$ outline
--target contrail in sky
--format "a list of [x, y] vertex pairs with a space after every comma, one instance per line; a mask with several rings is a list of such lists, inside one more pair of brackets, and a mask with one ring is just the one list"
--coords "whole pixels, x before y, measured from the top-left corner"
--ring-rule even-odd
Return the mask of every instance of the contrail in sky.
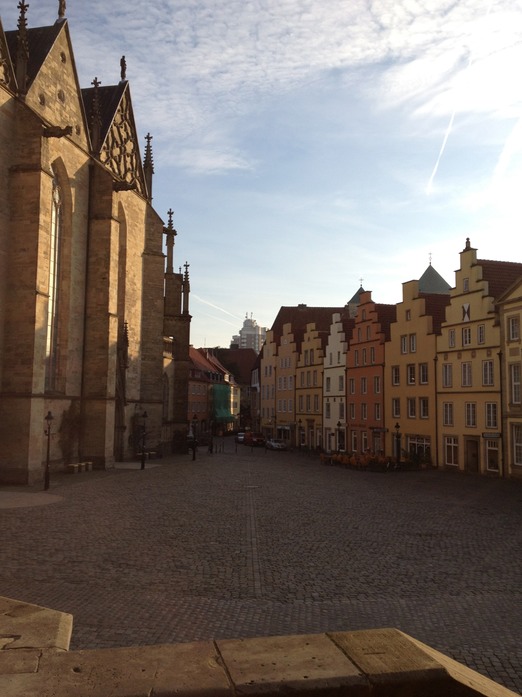
[[[437, 173], [442, 156], [445, 150], [448, 139], [451, 132], [457, 109], [456, 106], [452, 112], [448, 125], [446, 129], [442, 144], [434, 167], [425, 191], [428, 195], [432, 193], [434, 179]], [[472, 54], [470, 50], [468, 63], [465, 69], [465, 73], [469, 69], [472, 63]], [[486, 14], [486, 19], [489, 15], [491, 10], [493, 0], [490, 0]]]
[[193, 298], [204, 304], [209, 306], [234, 318], [237, 319], [241, 320], [242, 318], [208, 301], [207, 301], [192, 293], [191, 294], [191, 298]]

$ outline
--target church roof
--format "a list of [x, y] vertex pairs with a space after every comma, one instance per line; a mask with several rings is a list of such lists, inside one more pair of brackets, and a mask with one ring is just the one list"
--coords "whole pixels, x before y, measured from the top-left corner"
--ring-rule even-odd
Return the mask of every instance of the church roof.
[[[118, 84], [111, 86], [97, 86], [99, 105], [99, 111], [101, 119], [100, 134], [100, 145], [104, 142], [110, 129], [124, 93], [128, 85], [128, 81], [123, 81]], [[83, 88], [81, 91], [88, 123], [91, 127], [93, 112], [93, 107], [95, 88], [92, 87], [88, 88]]]
[[348, 302], [347, 304], [350, 305], [358, 305], [360, 302], [360, 295], [365, 292], [364, 287], [363, 289], [362, 284], [352, 297]]
[[[61, 22], [50, 26], [45, 27], [29, 28], [26, 30], [29, 49], [29, 57], [27, 71], [28, 82], [27, 86], [28, 88], [36, 77], [55, 41], [66, 22]], [[5, 32], [7, 43], [13, 64], [16, 64], [18, 34], [18, 30], [14, 30]]]
[[445, 294], [449, 293], [451, 287], [439, 273], [435, 270], [431, 264], [430, 264], [422, 275], [419, 280], [419, 292], [426, 293]]

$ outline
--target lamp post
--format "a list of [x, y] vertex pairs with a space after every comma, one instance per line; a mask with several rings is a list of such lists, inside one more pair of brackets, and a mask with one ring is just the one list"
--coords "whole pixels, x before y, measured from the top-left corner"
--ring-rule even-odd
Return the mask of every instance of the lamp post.
[[45, 417], [46, 424], [46, 428], [44, 432], [47, 438], [46, 464], [45, 468], [44, 483], [44, 490], [48, 490], [50, 483], [50, 445], [51, 427], [51, 423], [54, 418], [50, 410]]
[[194, 415], [191, 422], [191, 426], [193, 438], [192, 443], [192, 449], [193, 455], [192, 460], [196, 460], [196, 443], [197, 443], [196, 439], [197, 427], [198, 419], [196, 414], [194, 414]]
[[302, 436], [302, 420], [301, 417], [298, 421], [298, 445], [299, 451], [301, 450]]
[[395, 455], [397, 464], [399, 464], [400, 460], [400, 445], [401, 441], [400, 424], [396, 421], [395, 428]]
[[337, 452], [341, 451], [340, 450], [340, 435], [341, 423], [339, 420], [336, 425], [337, 429], [336, 437], [337, 439]]
[[145, 451], [146, 429], [146, 420], [149, 416], [145, 410], [142, 415], [141, 441], [141, 470], [145, 469]]

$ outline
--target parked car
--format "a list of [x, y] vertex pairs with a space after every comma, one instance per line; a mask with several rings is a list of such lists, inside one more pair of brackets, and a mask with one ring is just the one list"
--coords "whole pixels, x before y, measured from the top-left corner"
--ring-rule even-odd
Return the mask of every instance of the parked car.
[[267, 449], [276, 450], [286, 450], [287, 448], [286, 443], [281, 439], [277, 439], [273, 438], [266, 441], [266, 447]]
[[247, 432], [245, 435], [244, 444], [252, 446], [265, 446], [265, 439], [262, 433]]
[[239, 432], [236, 434], [235, 441], [237, 443], [244, 443], [246, 434], [243, 432]]

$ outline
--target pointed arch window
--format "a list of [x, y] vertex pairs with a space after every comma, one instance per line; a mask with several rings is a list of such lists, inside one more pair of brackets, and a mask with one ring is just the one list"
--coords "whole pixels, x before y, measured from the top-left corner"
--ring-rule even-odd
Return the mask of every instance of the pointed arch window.
[[63, 199], [61, 189], [56, 178], [54, 178], [52, 188], [51, 223], [49, 246], [49, 286], [47, 316], [46, 352], [45, 361], [45, 391], [55, 391], [60, 389], [59, 379], [60, 359], [59, 330], [59, 301], [60, 263], [63, 226]]

